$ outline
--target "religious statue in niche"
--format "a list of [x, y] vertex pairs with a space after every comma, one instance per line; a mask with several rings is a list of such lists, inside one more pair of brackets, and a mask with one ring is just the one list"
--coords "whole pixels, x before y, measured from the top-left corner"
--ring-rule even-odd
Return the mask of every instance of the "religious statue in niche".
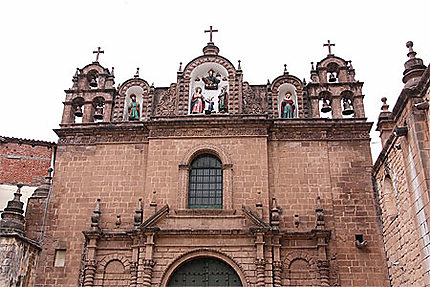
[[140, 111], [140, 107], [139, 103], [137, 103], [135, 94], [131, 94], [130, 97], [131, 98], [131, 102], [129, 106], [128, 105], [129, 120], [139, 120]]
[[202, 89], [201, 87], [197, 87], [191, 99], [191, 113], [194, 114], [203, 113], [203, 112], [205, 108], [205, 100], [202, 94]]
[[208, 76], [202, 78], [205, 84], [205, 89], [208, 90], [216, 90], [218, 89], [218, 85], [220, 82], [221, 81], [217, 78], [221, 76], [219, 74], [215, 74], [215, 71], [212, 69], [211, 68], [208, 72]]
[[209, 103], [208, 104], [208, 108], [205, 111], [206, 114], [211, 114], [213, 112], [214, 108], [214, 104], [213, 97], [207, 97], [206, 99], [205, 97], [205, 102]]
[[227, 112], [228, 100], [228, 94], [226, 90], [228, 88], [225, 86], [221, 88], [221, 92], [218, 97], [218, 111], [221, 113]]
[[282, 100], [281, 105], [281, 118], [293, 118], [294, 113], [295, 109], [295, 105], [292, 99], [292, 94], [291, 92], [287, 92], [285, 98]]

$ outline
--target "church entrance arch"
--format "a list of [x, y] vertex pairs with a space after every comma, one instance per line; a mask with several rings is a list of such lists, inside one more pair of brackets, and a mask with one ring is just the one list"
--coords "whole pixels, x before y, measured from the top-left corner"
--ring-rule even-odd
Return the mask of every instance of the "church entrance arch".
[[175, 269], [168, 282], [167, 286], [171, 287], [188, 286], [206, 286], [210, 287], [233, 286], [243, 286], [239, 277], [235, 270], [230, 265], [219, 259], [211, 257], [199, 257], [187, 261]]

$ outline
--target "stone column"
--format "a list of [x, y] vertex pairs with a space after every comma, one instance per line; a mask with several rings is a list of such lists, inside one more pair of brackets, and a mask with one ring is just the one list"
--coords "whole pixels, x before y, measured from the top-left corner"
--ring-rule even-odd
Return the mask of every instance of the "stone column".
[[340, 96], [334, 95], [333, 95], [331, 100], [332, 114], [332, 118], [334, 119], [338, 119], [342, 118], [342, 113], [341, 100]]
[[312, 118], [320, 118], [319, 101], [319, 99], [317, 98], [311, 98], [311, 106]]
[[94, 279], [97, 266], [97, 261], [95, 260], [86, 260], [85, 262], [84, 281], [84, 287], [90, 287], [94, 286]]
[[255, 240], [257, 254], [255, 262], [256, 266], [257, 274], [257, 282], [256, 286], [259, 287], [264, 287], [265, 283], [265, 269], [264, 248], [264, 233], [260, 232], [256, 234], [256, 242]]
[[143, 269], [142, 280], [143, 278], [142, 286], [151, 287], [152, 276], [153, 268], [155, 264], [153, 260], [153, 248], [155, 243], [154, 242], [154, 237], [155, 233], [154, 232], [150, 232], [146, 234], [145, 251], [145, 257], [143, 261]]
[[281, 277], [282, 271], [282, 263], [280, 257], [280, 250], [281, 246], [280, 241], [280, 236], [276, 234], [273, 238], [273, 281], [274, 287], [281, 287], [282, 285]]
[[97, 262], [95, 259], [96, 254], [97, 242], [99, 238], [99, 234], [95, 232], [91, 234], [86, 235], [89, 241], [87, 247], [87, 251], [85, 263], [84, 280], [84, 287], [91, 287], [94, 285], [94, 281], [95, 273], [97, 266]]
[[62, 118], [62, 124], [68, 124], [72, 123], [73, 119], [74, 119], [74, 115], [71, 113], [75, 112], [73, 111], [73, 107], [71, 102], [64, 102], [64, 106]]
[[111, 121], [112, 105], [112, 100], [108, 100], [104, 102], [106, 103], [105, 104], [103, 112], [103, 122], [109, 122]]
[[354, 118], [363, 118], [365, 117], [365, 113], [363, 103], [363, 95], [355, 95], [353, 98]]
[[329, 287], [329, 264], [327, 260], [318, 260], [317, 267], [318, 265], [318, 270], [320, 277], [320, 286], [325, 287]]
[[93, 123], [94, 121], [94, 108], [92, 102], [85, 102], [84, 105], [83, 117], [82, 122], [85, 123]]

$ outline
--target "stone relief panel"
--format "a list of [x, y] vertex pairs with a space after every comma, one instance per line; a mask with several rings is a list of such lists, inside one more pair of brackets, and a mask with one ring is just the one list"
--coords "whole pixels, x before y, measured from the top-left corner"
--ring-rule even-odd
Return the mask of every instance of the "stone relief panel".
[[227, 70], [220, 64], [211, 62], [207, 63], [203, 63], [195, 68], [191, 73], [190, 78], [189, 103], [189, 114], [202, 114], [223, 113], [227, 113], [228, 111], [229, 76]]
[[168, 90], [166, 91], [161, 92], [159, 96], [157, 105], [154, 114], [157, 116], [172, 116], [176, 115], [177, 101], [176, 88], [177, 84], [171, 84]]
[[246, 82], [244, 82], [243, 87], [243, 112], [246, 114], [263, 114], [267, 112], [268, 105], [267, 104], [267, 98], [264, 89], [260, 89], [256, 88], [255, 90]]

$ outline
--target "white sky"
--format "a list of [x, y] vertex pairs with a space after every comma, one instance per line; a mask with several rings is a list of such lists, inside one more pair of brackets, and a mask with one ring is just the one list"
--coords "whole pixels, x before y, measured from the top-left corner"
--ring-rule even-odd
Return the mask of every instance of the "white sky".
[[[283, 72], [283, 64], [287, 63], [290, 74], [309, 81], [311, 61], [318, 62], [327, 55], [327, 49], [322, 46], [329, 39], [337, 45], [333, 48], [334, 54], [352, 62], [356, 72], [356, 79], [364, 82], [365, 105], [367, 118], [376, 123], [381, 105], [380, 98], [386, 96], [391, 109], [403, 86], [401, 80], [407, 53], [405, 43], [411, 39], [414, 43], [414, 49], [427, 66], [430, 60], [430, 38], [428, 32], [428, 14], [430, 10], [430, 1], [232, 1], [126, 1], [97, 1], [93, 0], [77, 1], [15, 1], [0, 2], [0, 77], [1, 85], [0, 98], [0, 135], [41, 140], [56, 141], [57, 137], [52, 130], [60, 124], [65, 95], [64, 90], [72, 87], [72, 78], [77, 67], [81, 68], [96, 59], [92, 53], [99, 45], [106, 52], [100, 56], [100, 63], [107, 68], [115, 67], [116, 85], [132, 77], [139, 66], [142, 78], [158, 86], [167, 86], [176, 81], [176, 73], [180, 62], [187, 63], [202, 53], [202, 49], [208, 41], [208, 35], [202, 32], [211, 25], [220, 32], [214, 34], [214, 42], [220, 49], [220, 54], [236, 65], [241, 60], [245, 80], [252, 84], [265, 84], [268, 79], [272, 80]], [[377, 153], [380, 147], [378, 133], [372, 133], [372, 147]]]

